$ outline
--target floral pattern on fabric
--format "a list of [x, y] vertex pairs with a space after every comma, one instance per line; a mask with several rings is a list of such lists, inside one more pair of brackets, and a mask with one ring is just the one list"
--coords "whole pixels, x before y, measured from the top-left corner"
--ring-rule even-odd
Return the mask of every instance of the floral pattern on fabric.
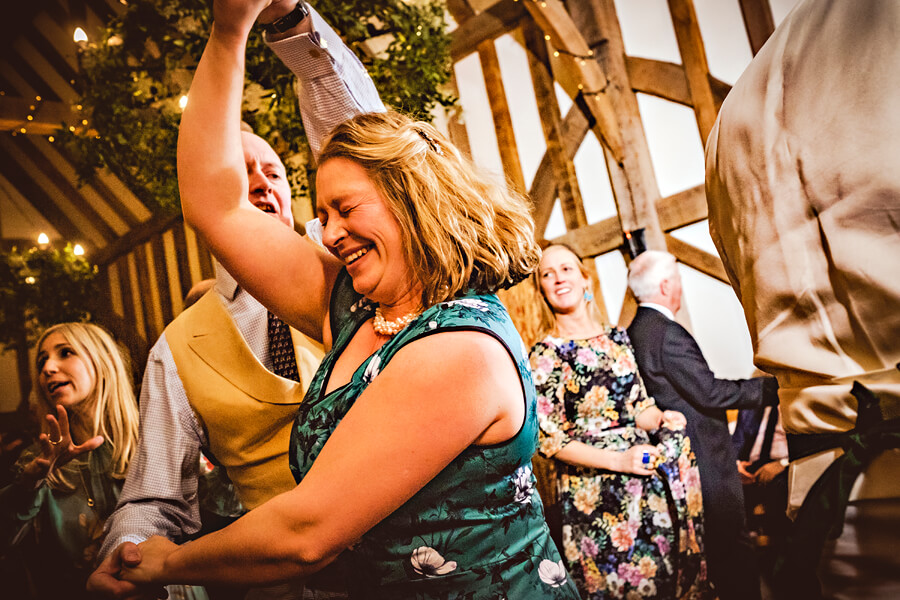
[[371, 599], [576, 600], [579, 596], [548, 531], [531, 464], [538, 438], [534, 391], [525, 348], [502, 303], [493, 295], [472, 295], [431, 306], [359, 366], [349, 383], [324, 395], [325, 383], [335, 362], [361, 324], [373, 315], [373, 307], [354, 291], [345, 272], [339, 278], [332, 296], [332, 330], [335, 336], [334, 348], [323, 360], [300, 407], [291, 442], [291, 468], [298, 482], [302, 480], [339, 422], [370, 383], [389, 367], [391, 359], [402, 347], [422, 337], [452, 330], [473, 330], [494, 336], [507, 348], [519, 371], [527, 405], [525, 423], [518, 434], [503, 444], [469, 447], [408, 501], [372, 529], [340, 558], [353, 598]]
[[626, 332], [616, 326], [595, 337], [578, 341], [548, 337], [531, 348], [530, 361], [537, 390], [537, 410], [540, 429], [540, 452], [550, 458], [573, 440], [606, 450], [623, 451], [636, 444], [655, 444], [662, 454], [654, 476], [646, 477], [579, 467], [558, 461], [558, 487], [562, 513], [565, 561], [583, 599], [628, 598], [708, 598], [710, 594], [702, 548], [702, 502], [699, 473], [689, 440], [682, 432], [661, 428], [652, 441], [648, 433], [636, 426], [637, 415], [655, 403], [644, 389]]

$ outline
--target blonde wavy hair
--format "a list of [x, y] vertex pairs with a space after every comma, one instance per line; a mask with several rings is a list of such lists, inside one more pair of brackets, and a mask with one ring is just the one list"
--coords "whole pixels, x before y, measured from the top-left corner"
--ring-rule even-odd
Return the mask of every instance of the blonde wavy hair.
[[[55, 325], [44, 331], [37, 343], [38, 350], [51, 333], [60, 333], [89, 368], [93, 370], [95, 385], [88, 397], [76, 407], [75, 414], [70, 416], [70, 422], [78, 422], [86, 431], [88, 438], [102, 434], [109, 449], [108, 475], [118, 479], [123, 479], [137, 446], [139, 413], [132, 385], [130, 363], [110, 334], [101, 327], [88, 323], [71, 322]], [[41, 416], [42, 429], [47, 432], [47, 424], [43, 418], [43, 414], [56, 414], [56, 407], [44, 393], [39, 383], [40, 369], [36, 361], [35, 365], [32, 404], [33, 410]], [[73, 489], [74, 485], [64, 469], [49, 473], [48, 480], [53, 488]]]
[[505, 186], [497, 184], [468, 160], [434, 127], [394, 112], [360, 114], [336, 127], [325, 143], [319, 159], [320, 165], [333, 158], [350, 159], [364, 168], [400, 225], [407, 260], [423, 287], [422, 296], [423, 306], [429, 306], [472, 290], [484, 294], [510, 287], [526, 278], [536, 267], [540, 257], [534, 234], [534, 226], [528, 201]]
[[[538, 332], [536, 341], [542, 340], [545, 336], [557, 334], [557, 326], [556, 315], [546, 298], [544, 291], [540, 283], [540, 271], [539, 267], [534, 272], [531, 279], [541, 300]], [[569, 245], [562, 243], [552, 243], [543, 248], [544, 253], [553, 248], [563, 248], [574, 256], [580, 272], [589, 281], [589, 289], [593, 292], [596, 287], [596, 274], [589, 271], [578, 254]], [[592, 298], [586, 301], [586, 310], [593, 321], [599, 325], [603, 325], [605, 321], [596, 302], [596, 298]]]

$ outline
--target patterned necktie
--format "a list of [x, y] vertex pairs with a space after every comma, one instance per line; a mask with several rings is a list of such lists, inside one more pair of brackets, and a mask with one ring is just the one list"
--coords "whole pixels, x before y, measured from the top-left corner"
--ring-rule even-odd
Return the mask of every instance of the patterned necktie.
[[273, 365], [274, 373], [284, 378], [299, 382], [300, 380], [295, 357], [294, 347], [289, 328], [280, 318], [269, 312], [268, 317], [268, 330], [269, 352]]

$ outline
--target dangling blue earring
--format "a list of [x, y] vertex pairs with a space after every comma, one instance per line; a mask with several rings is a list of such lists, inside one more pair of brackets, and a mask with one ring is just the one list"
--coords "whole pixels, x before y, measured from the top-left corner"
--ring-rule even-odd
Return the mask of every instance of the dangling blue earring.
[[586, 288], [583, 295], [585, 301], [591, 301], [594, 299], [594, 295], [590, 289]]

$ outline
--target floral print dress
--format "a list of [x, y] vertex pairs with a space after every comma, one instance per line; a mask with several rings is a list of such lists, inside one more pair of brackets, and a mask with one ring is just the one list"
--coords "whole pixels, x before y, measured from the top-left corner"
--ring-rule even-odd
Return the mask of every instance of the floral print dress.
[[474, 330], [491, 335], [503, 343], [518, 367], [526, 401], [525, 423], [517, 435], [500, 445], [469, 447], [408, 501], [363, 536], [361, 540], [338, 559], [352, 598], [371, 600], [435, 599], [508, 600], [578, 599], [578, 593], [548, 532], [530, 463], [537, 446], [537, 423], [534, 392], [526, 351], [502, 303], [493, 295], [471, 295], [432, 306], [361, 364], [349, 383], [325, 395], [325, 385], [335, 362], [361, 324], [371, 317], [375, 308], [353, 290], [345, 271], [341, 273], [331, 298], [331, 326], [336, 339], [332, 350], [324, 359], [300, 407], [291, 442], [291, 468], [298, 482], [305, 476], [332, 432], [360, 395], [402, 347], [419, 338], [447, 331]]
[[550, 458], [573, 440], [606, 450], [623, 451], [636, 444], [656, 444], [661, 452], [656, 474], [649, 477], [578, 467], [558, 460], [558, 490], [562, 510], [563, 542], [567, 565], [583, 598], [706, 598], [709, 594], [702, 548], [702, 501], [698, 468], [688, 439], [682, 432], [661, 428], [652, 438], [635, 424], [638, 414], [655, 403], [644, 389], [626, 332], [614, 326], [594, 338], [573, 340], [548, 337], [531, 348], [530, 361], [537, 390], [541, 453]]

